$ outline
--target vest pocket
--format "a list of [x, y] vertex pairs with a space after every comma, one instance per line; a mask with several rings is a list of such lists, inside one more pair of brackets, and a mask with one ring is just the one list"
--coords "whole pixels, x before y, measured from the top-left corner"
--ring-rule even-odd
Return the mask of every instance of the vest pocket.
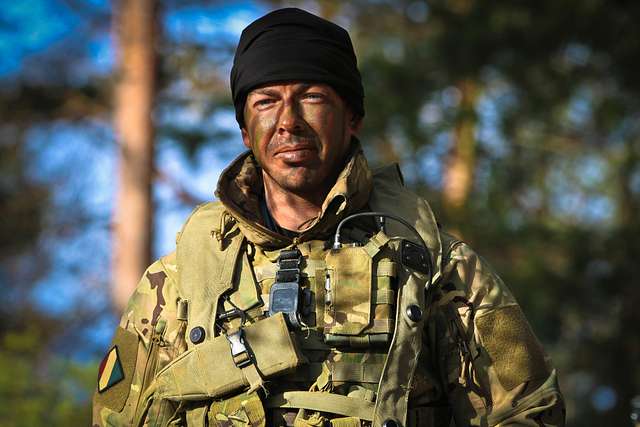
[[325, 334], [350, 335], [359, 335], [371, 324], [372, 288], [372, 260], [363, 247], [344, 247], [338, 250], [331, 250], [326, 257], [327, 271], [330, 283], [330, 287], [326, 291], [325, 297], [330, 305], [325, 313]]
[[[338, 346], [365, 347], [373, 345], [387, 345], [391, 340], [395, 324], [395, 312], [397, 265], [391, 260], [393, 255], [386, 243], [388, 239], [374, 238], [364, 246], [345, 246], [337, 250], [332, 250], [325, 256], [327, 285], [324, 290], [325, 294], [324, 323], [325, 342], [330, 345]], [[316, 282], [320, 275], [316, 273]]]
[[[156, 397], [175, 401], [192, 400], [200, 400], [213, 397], [215, 398], [234, 393], [249, 385], [249, 381], [242, 369], [238, 368], [234, 362], [229, 342], [225, 336], [219, 336], [195, 346], [178, 357], [159, 372], [155, 378], [156, 388]], [[268, 378], [288, 372], [303, 363], [302, 359], [287, 328], [283, 315], [279, 314], [253, 323], [244, 328], [245, 343], [252, 355], [253, 362], [262, 378]]]

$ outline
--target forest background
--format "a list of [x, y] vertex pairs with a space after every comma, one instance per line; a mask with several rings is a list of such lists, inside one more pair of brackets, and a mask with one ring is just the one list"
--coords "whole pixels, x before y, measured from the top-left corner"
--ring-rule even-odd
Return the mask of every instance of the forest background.
[[245, 2], [153, 0], [32, 0], [3, 2], [0, 11], [0, 426], [87, 426], [98, 363], [107, 348], [126, 296], [149, 260], [173, 250], [175, 234], [195, 203], [212, 199], [219, 171], [243, 149], [229, 96], [228, 79], [233, 50], [243, 27], [267, 11], [285, 5], [299, 6], [346, 26], [353, 39], [366, 92], [366, 120], [361, 139], [371, 164], [400, 163], [408, 185], [430, 201], [444, 228], [466, 239], [497, 269], [516, 296], [558, 368], [571, 426], [630, 426], [631, 399], [640, 393], [640, 141], [640, 2], [585, 0], [511, 2], [503, 0], [366, 1]]

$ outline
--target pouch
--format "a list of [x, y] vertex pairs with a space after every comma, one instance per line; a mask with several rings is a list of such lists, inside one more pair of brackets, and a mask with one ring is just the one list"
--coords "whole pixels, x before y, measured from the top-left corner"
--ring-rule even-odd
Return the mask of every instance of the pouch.
[[326, 257], [327, 271], [330, 281], [330, 288], [327, 292], [329, 300], [329, 307], [325, 315], [325, 334], [354, 335], [362, 333], [371, 323], [372, 294], [372, 260], [364, 247], [356, 246], [351, 247], [347, 246], [336, 250], [331, 250]]
[[364, 246], [344, 246], [337, 250], [331, 250], [326, 257], [326, 271], [330, 284], [324, 297], [327, 302], [324, 314], [324, 324], [325, 342], [330, 345], [360, 347], [388, 343], [393, 335], [395, 313], [393, 308], [395, 304], [395, 279], [397, 275], [396, 263], [392, 261], [393, 254], [387, 243], [390, 239], [381, 232], [376, 235]]
[[[171, 362], [157, 374], [155, 380], [156, 389], [155, 398], [179, 401], [186, 400], [197, 400], [220, 397], [232, 393], [237, 393], [250, 384], [242, 370], [236, 366], [232, 358], [230, 344], [225, 336], [217, 336], [190, 349]], [[272, 316], [244, 327], [245, 344], [251, 353], [259, 374], [265, 379], [289, 372], [304, 363], [303, 357], [297, 349], [281, 312]]]

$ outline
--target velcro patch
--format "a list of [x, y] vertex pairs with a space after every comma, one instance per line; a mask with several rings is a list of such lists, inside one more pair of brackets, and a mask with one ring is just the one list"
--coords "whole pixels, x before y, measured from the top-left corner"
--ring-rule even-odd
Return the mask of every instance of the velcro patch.
[[508, 306], [500, 307], [476, 318], [476, 324], [484, 346], [490, 357], [499, 379], [507, 391], [526, 381], [539, 378], [545, 378], [549, 375], [549, 371], [542, 348], [517, 304]]
[[113, 340], [113, 345], [105, 357], [100, 365], [98, 376], [97, 392], [94, 396], [94, 403], [118, 412], [122, 410], [129, 395], [131, 384], [133, 380], [138, 349], [138, 335], [122, 328], [118, 327]]

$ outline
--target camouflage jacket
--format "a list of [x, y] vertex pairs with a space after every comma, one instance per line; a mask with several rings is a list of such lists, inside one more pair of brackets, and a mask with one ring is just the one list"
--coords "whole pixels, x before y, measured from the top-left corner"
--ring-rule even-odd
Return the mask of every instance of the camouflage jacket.
[[[351, 213], [388, 207], [387, 211], [399, 213], [418, 228], [432, 255], [434, 267], [433, 285], [426, 296], [422, 290], [415, 295], [425, 315], [409, 327], [413, 319], [402, 296], [397, 303], [394, 339], [386, 348], [385, 368], [379, 373], [369, 398], [377, 413], [394, 413], [395, 425], [424, 426], [473, 425], [564, 425], [564, 405], [557, 383], [556, 374], [510, 291], [488, 264], [466, 244], [439, 230], [426, 202], [405, 189], [395, 167], [371, 173], [359, 146], [355, 146], [349, 161], [325, 201], [320, 215], [294, 241], [267, 229], [257, 204], [263, 184], [251, 154], [245, 153], [223, 172], [216, 191], [220, 201], [198, 208], [188, 223], [200, 218], [208, 237], [190, 243], [184, 235], [190, 231], [186, 226], [178, 240], [178, 250], [149, 266], [123, 315], [112, 346], [101, 365], [97, 390], [94, 396], [93, 426], [158, 425], [265, 425], [264, 414], [251, 410], [258, 394], [240, 390], [216, 399], [168, 398], [161, 375], [202, 341], [198, 333], [216, 335], [213, 329], [193, 327], [196, 318], [216, 317], [220, 293], [214, 289], [230, 290], [234, 306], [246, 307], [250, 317], [259, 319], [261, 288], [272, 284], [264, 273], [280, 249], [308, 245], [303, 254], [311, 261], [319, 243], [330, 239], [338, 222]], [[183, 375], [194, 377], [200, 388], [215, 389], [217, 376], [225, 376], [211, 365], [188, 365]], [[207, 251], [218, 252], [227, 262], [205, 268]], [[319, 386], [319, 379], [308, 384], [311, 390], [337, 393], [338, 387]], [[229, 414], [242, 406], [244, 417], [212, 417], [212, 413]], [[388, 235], [412, 236], [407, 231], [389, 225]], [[425, 285], [425, 275], [411, 273], [404, 283], [415, 281]], [[196, 294], [185, 295], [186, 282], [199, 283]], [[270, 380], [271, 392], [285, 382], [277, 377]], [[330, 425], [353, 425], [351, 417]], [[296, 421], [296, 425], [323, 425], [317, 423]], [[258, 286], [257, 294], [241, 291]], [[196, 275], [186, 276], [190, 264]], [[373, 425], [384, 424], [376, 415]], [[310, 364], [296, 369], [311, 371]], [[180, 391], [182, 397], [194, 392]], [[368, 361], [374, 356], [365, 352]], [[192, 301], [187, 307], [186, 295]]]

